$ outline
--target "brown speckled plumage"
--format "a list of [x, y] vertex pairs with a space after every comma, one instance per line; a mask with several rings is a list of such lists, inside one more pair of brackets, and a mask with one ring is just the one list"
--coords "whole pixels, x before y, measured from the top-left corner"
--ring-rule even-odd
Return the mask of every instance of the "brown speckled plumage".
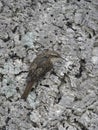
[[51, 60], [55, 59], [60, 58], [60, 56], [57, 52], [53, 51], [48, 51], [50, 50], [46, 51], [45, 51], [38, 55], [31, 64], [29, 70], [29, 72], [27, 76], [27, 85], [24, 91], [24, 92], [21, 97], [22, 98], [26, 100], [30, 91], [31, 91], [32, 87], [34, 83], [39, 81], [39, 79], [40, 79], [48, 72], [53, 68], [53, 64]]

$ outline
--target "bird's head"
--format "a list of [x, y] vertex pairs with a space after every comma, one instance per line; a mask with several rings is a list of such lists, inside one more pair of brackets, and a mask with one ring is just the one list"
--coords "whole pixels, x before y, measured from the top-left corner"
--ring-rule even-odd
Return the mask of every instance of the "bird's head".
[[46, 50], [45, 53], [46, 56], [47, 54], [47, 57], [54, 58], [60, 58], [61, 57], [59, 53], [55, 52], [57, 51]]
[[49, 59], [53, 62], [60, 60], [58, 59], [61, 58], [60, 54], [55, 51], [51, 51], [49, 49], [46, 53], [47, 57], [49, 57]]

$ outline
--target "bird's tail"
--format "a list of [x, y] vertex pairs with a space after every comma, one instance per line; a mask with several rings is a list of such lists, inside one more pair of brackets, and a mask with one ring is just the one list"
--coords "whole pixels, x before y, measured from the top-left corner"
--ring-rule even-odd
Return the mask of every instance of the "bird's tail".
[[31, 90], [34, 83], [35, 82], [29, 82], [26, 87], [23, 94], [22, 94], [21, 98], [25, 100], [27, 99], [28, 95]]

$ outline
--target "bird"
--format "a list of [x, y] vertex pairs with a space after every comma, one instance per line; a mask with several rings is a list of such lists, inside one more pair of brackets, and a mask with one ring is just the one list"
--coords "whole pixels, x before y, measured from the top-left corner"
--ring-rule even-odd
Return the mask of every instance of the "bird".
[[31, 64], [29, 68], [29, 71], [27, 77], [27, 84], [25, 89], [21, 97], [22, 99], [26, 100], [31, 90], [33, 85], [34, 85], [35, 82], [37, 82], [44, 77], [46, 73], [50, 71], [53, 67], [53, 64], [57, 61], [58, 61], [59, 58], [61, 58], [60, 54], [58, 52], [50, 50], [44, 50], [44, 51], [37, 55], [36, 57]]

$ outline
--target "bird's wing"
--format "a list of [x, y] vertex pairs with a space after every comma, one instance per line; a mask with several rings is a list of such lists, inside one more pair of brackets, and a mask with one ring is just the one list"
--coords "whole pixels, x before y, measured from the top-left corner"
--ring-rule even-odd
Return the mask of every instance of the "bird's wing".
[[37, 64], [33, 62], [32, 62], [29, 69], [29, 72], [27, 76], [27, 82], [31, 82], [32, 81], [32, 77], [34, 77], [36, 69], [37, 69]]

